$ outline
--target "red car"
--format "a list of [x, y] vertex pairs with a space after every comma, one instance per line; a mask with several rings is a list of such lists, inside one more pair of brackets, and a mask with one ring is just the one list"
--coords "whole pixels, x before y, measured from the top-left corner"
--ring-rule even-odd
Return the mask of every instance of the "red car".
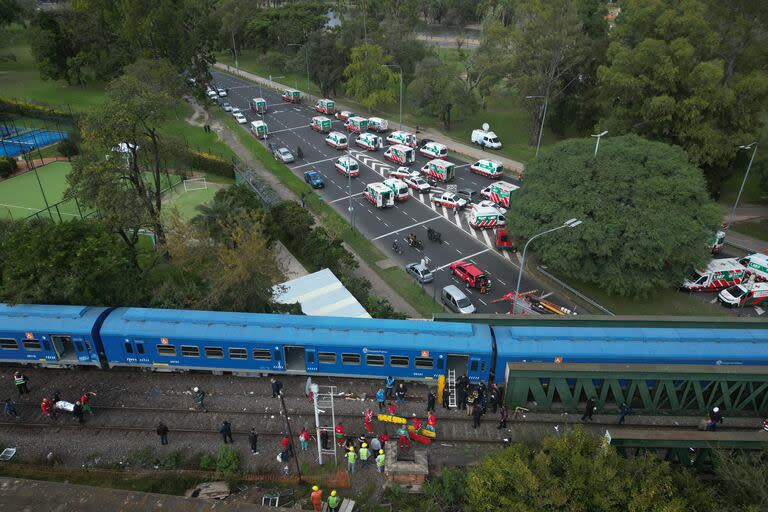
[[491, 286], [491, 282], [486, 273], [473, 264], [462, 261], [458, 261], [450, 264], [451, 271], [460, 280], [466, 283], [467, 287], [479, 289], [480, 293], [487, 293]]

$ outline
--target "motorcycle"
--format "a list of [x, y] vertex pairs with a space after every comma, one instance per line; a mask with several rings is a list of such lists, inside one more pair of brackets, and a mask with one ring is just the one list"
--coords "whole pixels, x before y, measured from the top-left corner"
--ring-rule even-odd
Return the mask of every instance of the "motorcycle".
[[409, 237], [408, 239], [408, 243], [411, 248], [419, 250], [423, 250], [423, 243], [415, 237]]
[[404, 254], [403, 253], [403, 251], [396, 239], [392, 244], [392, 250], [396, 253], [400, 255]]
[[299, 159], [303, 159], [303, 155], [304, 157], [302, 150], [300, 146], [298, 146], [297, 149], [297, 158]]
[[442, 242], [441, 233], [435, 230], [430, 227], [427, 232], [428, 236], [428, 239], [433, 242], [438, 242], [436, 243], [442, 244]]

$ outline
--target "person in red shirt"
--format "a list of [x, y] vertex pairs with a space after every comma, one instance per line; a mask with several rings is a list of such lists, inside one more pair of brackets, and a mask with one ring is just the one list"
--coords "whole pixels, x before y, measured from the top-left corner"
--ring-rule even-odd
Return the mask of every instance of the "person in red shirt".
[[422, 424], [422, 423], [418, 418], [414, 417], [412, 420], [414, 430], [417, 434], [421, 428]]
[[366, 431], [368, 434], [372, 434], [373, 430], [371, 422], [373, 417], [373, 411], [369, 408], [365, 411], [364, 416], [364, 422]]
[[294, 455], [292, 446], [290, 440], [290, 439], [286, 434], [281, 441], [281, 445], [283, 450], [283, 453], [287, 454], [288, 458], [288, 459]]
[[432, 431], [435, 432], [436, 424], [436, 417], [433, 411], [430, 411], [427, 422], [428, 425], [427, 428]]
[[395, 415], [396, 406], [392, 402], [388, 403], [389, 413], [391, 415]]
[[343, 427], [342, 423], [338, 423], [335, 427], [334, 431], [337, 445], [342, 446], [345, 440], [346, 434], [345, 428]]
[[50, 419], [53, 419], [54, 410], [53, 405], [53, 401], [48, 398], [44, 398], [41, 403], [40, 407], [42, 412], [44, 416]]
[[81, 396], [80, 401], [83, 408], [83, 412], [87, 412], [92, 415], [93, 413], [92, 409], [89, 403], [90, 402], [90, 398], [96, 396], [96, 393], [92, 392], [86, 392]]

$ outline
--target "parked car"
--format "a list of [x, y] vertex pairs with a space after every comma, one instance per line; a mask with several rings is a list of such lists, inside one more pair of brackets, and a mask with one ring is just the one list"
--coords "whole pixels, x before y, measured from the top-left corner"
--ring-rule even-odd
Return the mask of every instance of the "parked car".
[[278, 146], [274, 143], [270, 142], [268, 144], [268, 149], [273, 155], [274, 156], [276, 151], [278, 150]]
[[217, 88], [217, 90], [216, 91], [219, 97], [226, 97], [228, 94], [225, 88]]
[[428, 283], [434, 280], [434, 276], [432, 272], [423, 264], [414, 262], [407, 264], [405, 268], [407, 273], [412, 276], [420, 283]]
[[318, 172], [314, 170], [304, 172], [304, 178], [305, 182], [309, 184], [316, 189], [320, 188], [324, 188], [324, 179], [322, 175]]
[[285, 163], [295, 162], [295, 158], [291, 151], [284, 147], [280, 147], [277, 151], [273, 153], [276, 159], [277, 159]]
[[221, 108], [226, 112], [231, 112], [233, 108], [230, 103], [226, 101], [222, 101], [220, 104]]
[[247, 119], [243, 113], [241, 112], [236, 112], [233, 116], [236, 121], [240, 124], [245, 124], [247, 123]]

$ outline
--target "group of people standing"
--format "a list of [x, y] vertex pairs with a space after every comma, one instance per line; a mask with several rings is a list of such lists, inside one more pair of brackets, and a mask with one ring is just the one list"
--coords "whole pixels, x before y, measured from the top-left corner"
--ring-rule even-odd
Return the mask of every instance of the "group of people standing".
[[[59, 411], [67, 412], [71, 414], [72, 418], [82, 425], [86, 413], [93, 414], [93, 410], [90, 404], [92, 398], [96, 396], [96, 393], [91, 391], [85, 391], [75, 403], [62, 400], [58, 391], [54, 393], [53, 398], [45, 397], [41, 400], [40, 409], [44, 417], [53, 420], [57, 417]], [[20, 398], [27, 394], [30, 394], [29, 385], [29, 378], [20, 371], [15, 371], [13, 375], [14, 384]], [[6, 398], [4, 405], [4, 414], [19, 419], [19, 414], [16, 408], [16, 402], [11, 398]]]

